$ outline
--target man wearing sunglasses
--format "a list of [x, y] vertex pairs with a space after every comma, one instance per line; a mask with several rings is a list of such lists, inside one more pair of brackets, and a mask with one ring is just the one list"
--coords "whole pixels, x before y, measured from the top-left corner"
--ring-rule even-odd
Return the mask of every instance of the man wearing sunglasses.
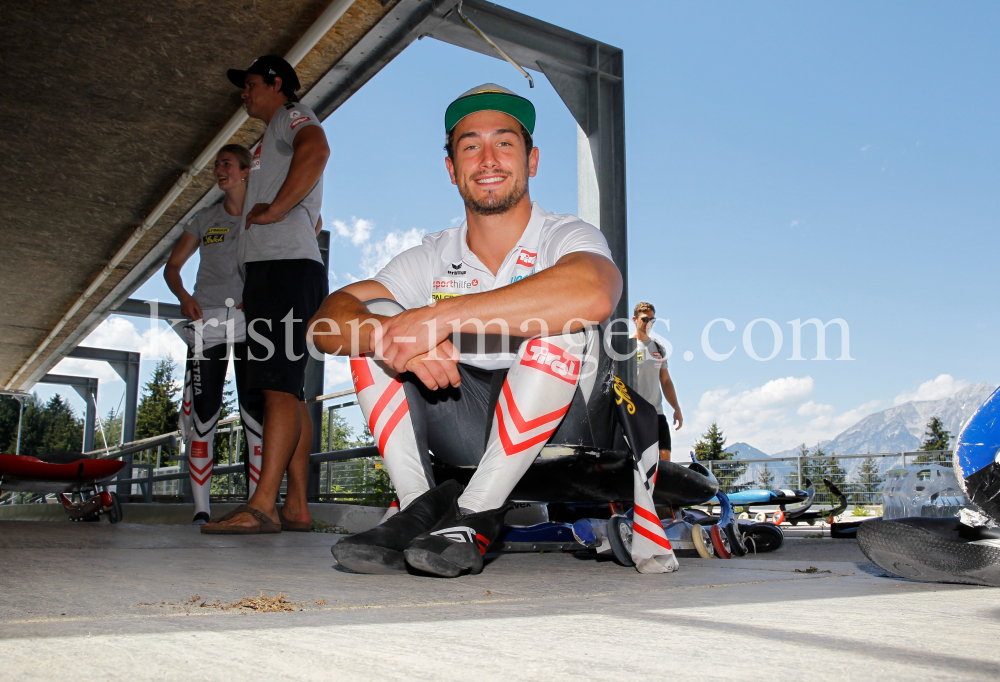
[[656, 407], [658, 417], [660, 458], [664, 460], [670, 461], [671, 445], [670, 431], [662, 407], [661, 392], [673, 409], [674, 430], [680, 429], [684, 421], [678, 402], [674, 386], [668, 371], [666, 351], [660, 343], [653, 339], [649, 335], [655, 320], [655, 309], [649, 302], [640, 302], [634, 309], [633, 321], [636, 327], [637, 353], [637, 385], [635, 389], [643, 398]]

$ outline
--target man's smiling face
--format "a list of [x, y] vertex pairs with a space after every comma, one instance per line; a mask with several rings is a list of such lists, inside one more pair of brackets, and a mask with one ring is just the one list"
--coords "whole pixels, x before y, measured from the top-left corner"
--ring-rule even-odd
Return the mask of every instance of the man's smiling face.
[[496, 111], [480, 111], [465, 117], [456, 125], [453, 135], [453, 158], [446, 158], [446, 164], [452, 181], [457, 187], [468, 209], [478, 215], [494, 215], [506, 213], [528, 196], [528, 178], [536, 175], [538, 160], [538, 148], [527, 150], [519, 122], [510, 115]]

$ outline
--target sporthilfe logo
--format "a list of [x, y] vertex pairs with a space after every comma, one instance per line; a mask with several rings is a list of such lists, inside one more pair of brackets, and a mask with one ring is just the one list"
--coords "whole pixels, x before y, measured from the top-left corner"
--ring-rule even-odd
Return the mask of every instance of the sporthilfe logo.
[[311, 118], [307, 116], [303, 116], [295, 119], [290, 123], [290, 127], [293, 131], [299, 124], [311, 120]]
[[534, 267], [537, 255], [537, 253], [530, 252], [524, 249], [522, 249], [515, 264], [527, 267]]
[[522, 365], [535, 368], [552, 375], [571, 384], [575, 384], [579, 376], [581, 364], [579, 360], [559, 347], [539, 339], [533, 339], [529, 344], [521, 361]]

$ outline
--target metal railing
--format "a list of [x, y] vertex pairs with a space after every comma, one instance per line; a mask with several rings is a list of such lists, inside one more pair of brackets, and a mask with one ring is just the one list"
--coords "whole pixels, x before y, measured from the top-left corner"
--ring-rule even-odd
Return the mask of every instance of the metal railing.
[[731, 493], [752, 489], [803, 488], [807, 479], [811, 480], [816, 489], [814, 504], [820, 505], [836, 503], [822, 482], [825, 477], [839, 487], [852, 505], [878, 505], [882, 503], [882, 488], [888, 471], [916, 464], [933, 463], [951, 467], [953, 452], [948, 450], [822, 456], [803, 456], [761, 459], [710, 460], [700, 462], [712, 471], [724, 492]]

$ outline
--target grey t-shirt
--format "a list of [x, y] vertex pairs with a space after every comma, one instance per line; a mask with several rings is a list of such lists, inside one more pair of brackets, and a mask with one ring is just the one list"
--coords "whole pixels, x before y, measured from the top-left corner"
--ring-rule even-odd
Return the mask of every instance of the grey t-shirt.
[[226, 307], [226, 298], [232, 298], [234, 305], [241, 302], [243, 285], [237, 263], [237, 244], [242, 216], [231, 216], [225, 210], [222, 202], [197, 212], [185, 225], [184, 230], [199, 240], [200, 263], [193, 295], [203, 309]]
[[636, 391], [647, 401], [654, 405], [658, 414], [663, 414], [662, 403], [661, 385], [659, 380], [661, 368], [666, 367], [667, 361], [664, 348], [652, 338], [645, 342], [637, 338], [637, 382]]
[[[321, 215], [322, 176], [306, 197], [290, 210], [282, 222], [263, 225], [255, 224], [248, 230], [240, 230], [238, 263], [241, 271], [244, 264], [249, 262], [294, 259], [310, 259], [323, 263], [314, 229]], [[243, 225], [249, 212], [257, 203], [272, 203], [286, 179], [293, 155], [292, 143], [296, 134], [303, 129], [320, 123], [316, 114], [308, 107], [300, 103], [286, 103], [275, 112], [252, 159], [244, 208]]]

